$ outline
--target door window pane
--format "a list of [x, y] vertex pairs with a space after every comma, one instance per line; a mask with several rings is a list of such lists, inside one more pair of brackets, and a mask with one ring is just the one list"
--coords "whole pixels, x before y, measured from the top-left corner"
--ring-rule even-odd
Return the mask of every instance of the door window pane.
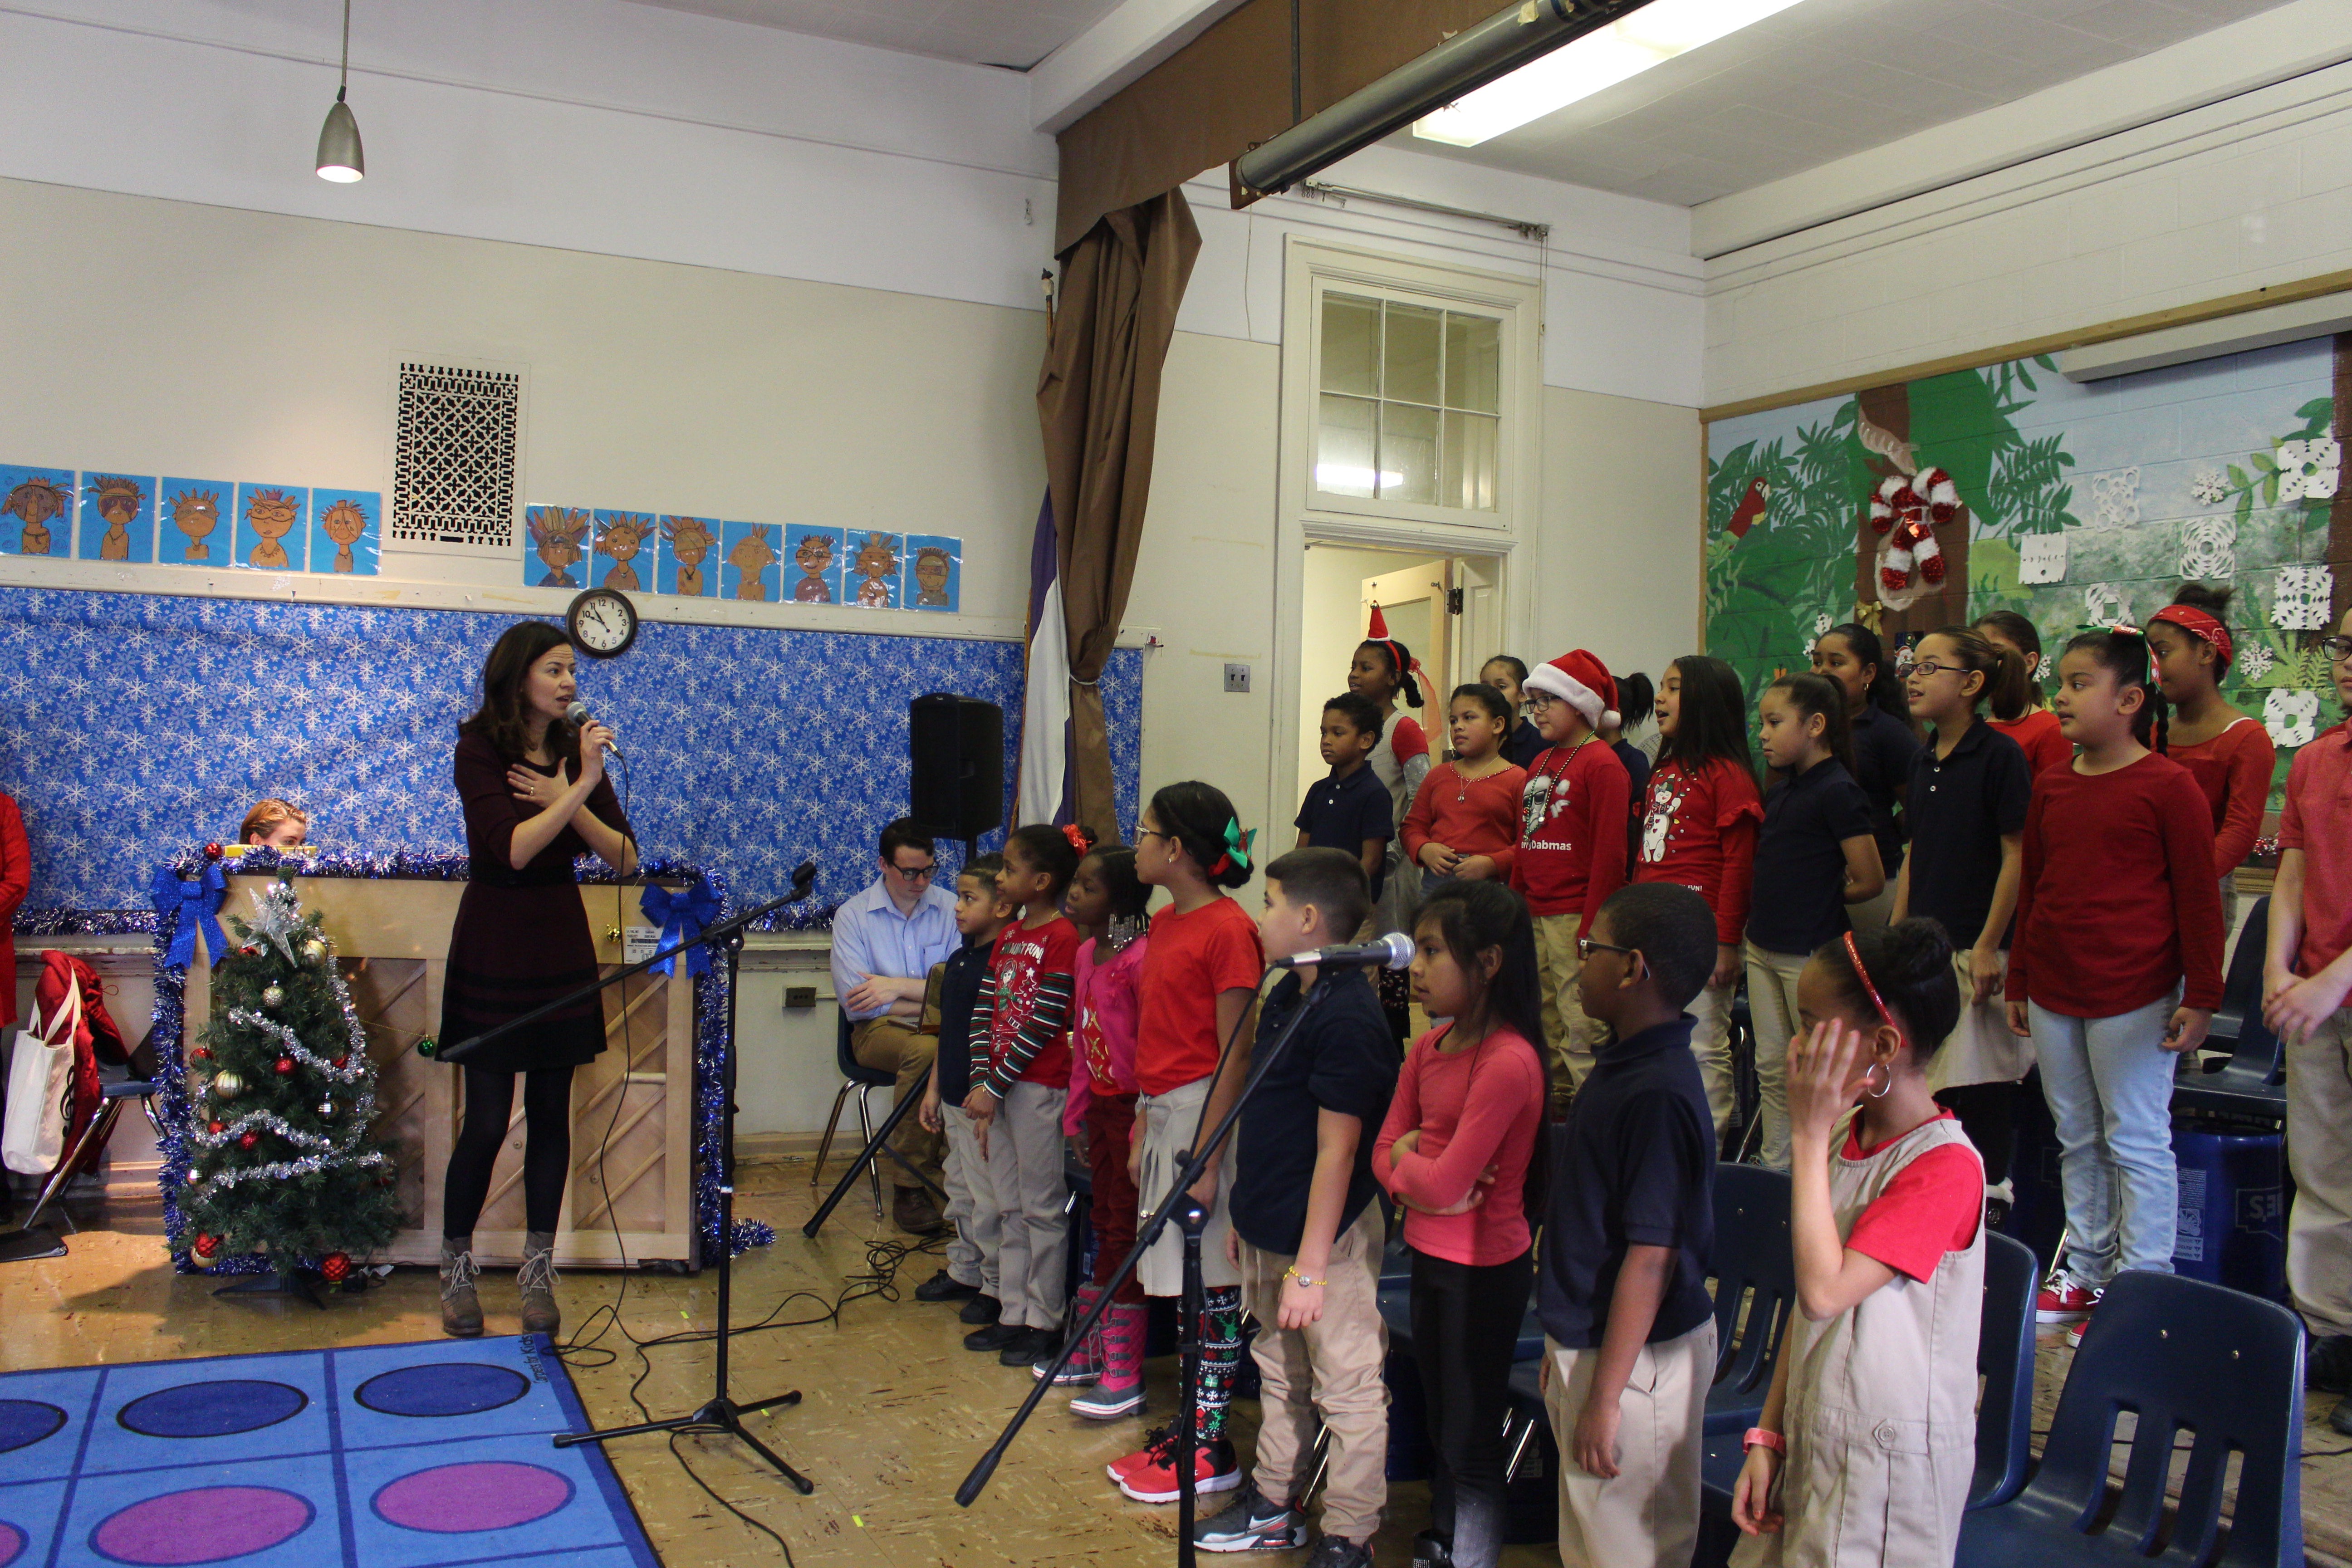
[[1381, 301], [1375, 299], [1328, 292], [1323, 298], [1320, 391], [1377, 396]]
[[1448, 312], [1445, 319], [1445, 406], [1489, 414], [1498, 412], [1499, 386], [1500, 322], [1495, 319]]
[[1498, 468], [1498, 419], [1492, 416], [1447, 410], [1444, 415], [1443, 466], [1438, 504], [1465, 509], [1490, 510], [1496, 510], [1496, 479]]
[[1313, 489], [1325, 493], [1368, 499], [1376, 496], [1375, 436], [1378, 404], [1370, 399], [1325, 394], [1319, 398], [1319, 417]]
[[1408, 404], [1384, 402], [1380, 405], [1381, 416], [1380, 499], [1426, 504], [1437, 503], [1437, 444], [1439, 412]]
[[1442, 328], [1445, 313], [1441, 310], [1390, 301], [1387, 306], [1382, 361], [1384, 377], [1380, 395], [1385, 399], [1433, 405], [1440, 402], [1440, 365]]

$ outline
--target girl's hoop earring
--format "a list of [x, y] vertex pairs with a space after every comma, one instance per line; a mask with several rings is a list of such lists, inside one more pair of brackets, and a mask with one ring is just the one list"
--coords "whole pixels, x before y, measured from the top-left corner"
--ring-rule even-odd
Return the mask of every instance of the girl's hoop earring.
[[[1874, 1099], [1883, 1099], [1892, 1089], [1892, 1074], [1891, 1068], [1885, 1068], [1885, 1079], [1881, 1087], [1874, 1090], [1867, 1090], [1868, 1097]], [[1872, 1064], [1872, 1069], [1866, 1069], [1864, 1084], [1868, 1083], [1868, 1072], [1882, 1068], [1885, 1064]]]

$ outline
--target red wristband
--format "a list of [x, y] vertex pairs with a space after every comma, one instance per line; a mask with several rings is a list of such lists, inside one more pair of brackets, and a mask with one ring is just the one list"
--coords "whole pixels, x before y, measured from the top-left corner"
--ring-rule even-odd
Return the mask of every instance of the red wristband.
[[1751, 1427], [1747, 1430], [1743, 1437], [1743, 1450], [1761, 1446], [1785, 1458], [1786, 1452], [1786, 1443], [1783, 1434], [1761, 1427]]

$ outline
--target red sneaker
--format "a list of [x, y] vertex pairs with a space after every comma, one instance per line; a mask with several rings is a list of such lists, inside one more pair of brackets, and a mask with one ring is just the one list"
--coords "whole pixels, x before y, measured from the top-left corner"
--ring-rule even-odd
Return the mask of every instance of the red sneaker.
[[2084, 1316], [2067, 1330], [2065, 1339], [2067, 1345], [2071, 1348], [2079, 1350], [2083, 1342], [2091, 1317], [2087, 1311]]
[[2036, 1301], [2037, 1321], [2042, 1323], [2079, 1322], [2087, 1318], [2100, 1298], [2101, 1290], [2082, 1284], [2064, 1275], [2059, 1275], [2039, 1291]]
[[[1145, 1503], [1166, 1503], [1179, 1500], [1181, 1481], [1176, 1468], [1175, 1444], [1171, 1441], [1150, 1449], [1145, 1463], [1129, 1469], [1118, 1479], [1120, 1489], [1129, 1499]], [[1221, 1437], [1202, 1444], [1194, 1452], [1196, 1492], [1202, 1494], [1235, 1489], [1241, 1484], [1243, 1477], [1234, 1447], [1228, 1439]]]
[[1143, 1447], [1138, 1450], [1113, 1461], [1106, 1467], [1108, 1477], [1116, 1482], [1123, 1482], [1129, 1471], [1142, 1468], [1154, 1458], [1156, 1451], [1173, 1441], [1173, 1423], [1146, 1430]]

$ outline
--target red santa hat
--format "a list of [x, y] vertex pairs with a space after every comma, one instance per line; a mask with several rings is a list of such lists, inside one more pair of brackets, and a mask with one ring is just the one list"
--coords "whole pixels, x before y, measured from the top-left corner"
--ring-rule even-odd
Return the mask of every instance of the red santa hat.
[[1543, 691], [1568, 702], [1596, 730], [1621, 721], [1616, 710], [1616, 682], [1599, 658], [1588, 651], [1579, 648], [1538, 667], [1526, 679], [1525, 687]]

